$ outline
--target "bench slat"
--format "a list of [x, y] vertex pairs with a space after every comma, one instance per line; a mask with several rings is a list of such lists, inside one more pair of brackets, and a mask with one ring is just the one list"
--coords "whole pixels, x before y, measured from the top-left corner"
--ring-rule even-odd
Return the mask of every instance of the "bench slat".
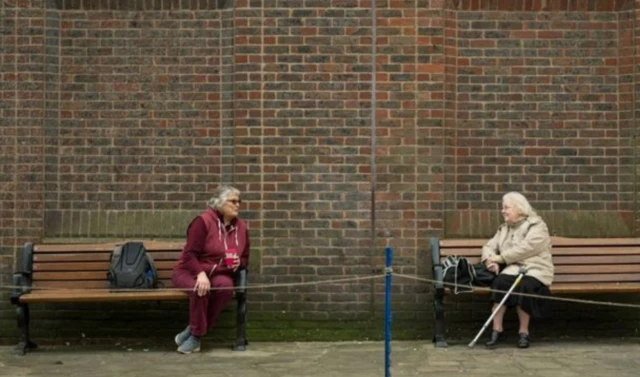
[[617, 293], [636, 292], [640, 292], [640, 283], [616, 282], [611, 283], [556, 283], [552, 284], [550, 288], [553, 294], [570, 293], [570, 294], [585, 293], [597, 293], [601, 292], [606, 293]]
[[590, 247], [595, 246], [640, 246], [640, 238], [575, 238], [555, 237], [551, 237], [552, 246], [556, 247], [575, 246], [577, 247], [582, 246]]
[[[44, 272], [40, 272], [33, 274], [33, 281], [60, 280], [80, 281], [87, 280], [102, 280], [106, 281], [107, 277], [107, 273], [106, 270], [100, 271], [79, 271], [62, 271]], [[158, 276], [160, 279], [167, 278], [171, 278], [172, 270], [158, 270]]]
[[441, 248], [460, 247], [481, 247], [488, 242], [488, 239], [449, 239], [451, 240], [444, 239], [440, 239], [439, 244]]
[[640, 281], [640, 273], [631, 273], [627, 274], [619, 273], [614, 273], [610, 274], [567, 274], [554, 276], [554, 281], [559, 283], [564, 282], [635, 282]]
[[145, 248], [150, 251], [162, 251], [173, 250], [182, 251], [186, 242], [177, 242], [155, 241], [147, 241], [149, 242], [144, 242]]
[[[34, 252], [46, 253], [69, 252], [97, 252], [101, 251], [110, 252], [117, 246], [124, 244], [126, 241], [120, 242], [112, 242], [97, 244], [50, 244], [34, 245]], [[147, 251], [182, 250], [184, 246], [184, 242], [160, 241], [144, 241], [143, 243]]]
[[[33, 264], [33, 271], [102, 271], [106, 273], [110, 266], [110, 261], [103, 261], [101, 262], [74, 262], [52, 263], [45, 263], [37, 262]], [[157, 261], [154, 260], [154, 264], [157, 270], [172, 270], [176, 263], [175, 261], [167, 261], [163, 260]]]
[[[640, 255], [620, 256], [609, 256], [596, 255], [592, 256], [553, 256], [553, 262], [555, 266], [564, 265], [595, 265], [614, 264], [627, 265], [640, 263]], [[476, 253], [475, 255], [466, 257], [470, 263], [480, 263], [480, 256]], [[454, 255], [461, 255], [459, 254], [451, 254]]]
[[555, 274], [593, 274], [616, 273], [631, 273], [640, 271], [640, 265], [636, 264], [623, 264], [621, 265], [602, 265], [595, 269], [593, 265], [565, 265], [555, 266]]
[[640, 255], [640, 247], [621, 246], [617, 247], [603, 247], [597, 246], [592, 248], [584, 246], [584, 247], [552, 247], [552, 253], [554, 256], [575, 255]]
[[101, 271], [105, 273], [109, 268], [110, 264], [107, 260], [103, 262], [77, 262], [55, 263], [41, 263], [37, 262], [33, 264], [33, 271], [37, 276], [39, 272], [48, 271]]
[[[575, 247], [558, 248], [556, 247], [552, 248], [552, 253], [554, 256], [587, 255], [640, 255], [640, 247], [631, 247], [627, 246], [613, 247], [601, 247], [597, 246], [592, 248], [588, 247], [581, 247], [583, 248]], [[481, 248], [460, 248], [458, 247], [448, 248], [449, 247], [441, 249], [441, 256], [455, 255], [460, 256], [476, 256], [481, 254]]]
[[[35, 281], [32, 286], [36, 290], [48, 290], [64, 288], [75, 290], [82, 289], [95, 289], [100, 288], [105, 289], [109, 289], [109, 283], [105, 280], [91, 280], [77, 281], [61, 280]], [[173, 283], [170, 278], [158, 280], [164, 288], [173, 288]]]
[[606, 264], [627, 264], [640, 263], [640, 255], [632, 255], [630, 256], [563, 256], [553, 257], [553, 261], [555, 265], [572, 264], [597, 265]]
[[[636, 292], [640, 293], [640, 283], [634, 283], [622, 282], [620, 283], [614, 282], [608, 283], [554, 283], [550, 288], [553, 295], [564, 294], [595, 293], [631, 293]], [[474, 295], [489, 295], [489, 290], [485, 289], [478, 289], [473, 292]], [[445, 288], [446, 294], [452, 294], [449, 288]]]
[[155, 261], [169, 260], [172, 261], [177, 262], [181, 253], [181, 250], [175, 250], [173, 251], [166, 250], [162, 251], [150, 251], [148, 252], [154, 260]]
[[33, 258], [33, 262], [73, 262], [75, 261], [80, 262], [103, 261], [110, 261], [110, 253], [78, 254], [80, 253], [50, 254], [44, 254], [34, 253]]
[[36, 302], [41, 303], [68, 302], [97, 302], [120, 301], [144, 301], [167, 300], [182, 300], [188, 297], [186, 292], [171, 290], [156, 289], [149, 291], [144, 291], [144, 295], [139, 292], [112, 292], [108, 290], [88, 290], [84, 291], [72, 290], [40, 291], [35, 291], [21, 296], [21, 302], [28, 303]]
[[441, 248], [440, 251], [441, 257], [445, 257], [450, 255], [454, 256], [475, 257], [479, 257], [481, 254], [481, 249], [475, 248]]
[[[51, 253], [47, 253], [41, 254], [35, 253], [33, 257], [34, 262], [70, 262], [109, 261], [111, 255], [109, 251], [104, 253], [94, 253], [92, 254], [88, 253], [84, 254], [80, 253], [59, 253], [55, 254]], [[150, 251], [149, 253], [155, 261], [168, 260], [177, 261], [181, 251]]]
[[[596, 246], [640, 246], [640, 238], [579, 238], [551, 237], [551, 242], [554, 247], [569, 247], [574, 246], [578, 247], [583, 246], [589, 247]], [[482, 247], [489, 239], [453, 239], [449, 240], [443, 239], [439, 241], [440, 246], [444, 248], [455, 247]]]
[[34, 253], [47, 253], [70, 252], [92, 252], [90, 253], [99, 252], [111, 252], [119, 243], [104, 243], [100, 244], [50, 244], [34, 245]]

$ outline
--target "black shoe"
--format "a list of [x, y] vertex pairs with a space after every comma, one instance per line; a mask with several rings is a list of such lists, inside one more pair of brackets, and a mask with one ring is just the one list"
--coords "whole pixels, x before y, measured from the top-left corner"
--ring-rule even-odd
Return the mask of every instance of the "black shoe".
[[505, 339], [505, 335], [504, 332], [499, 332], [495, 330], [494, 329], [491, 333], [490, 340], [484, 344], [488, 348], [492, 348], [496, 346], [499, 342]]
[[522, 349], [530, 347], [529, 346], [529, 335], [524, 333], [519, 333], [519, 338], [517, 343], [517, 347]]

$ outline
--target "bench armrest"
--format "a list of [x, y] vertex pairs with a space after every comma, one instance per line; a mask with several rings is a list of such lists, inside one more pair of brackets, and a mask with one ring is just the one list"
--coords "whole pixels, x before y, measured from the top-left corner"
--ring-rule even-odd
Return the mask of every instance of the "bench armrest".
[[21, 272], [19, 273], [14, 273], [13, 275], [12, 282], [13, 288], [10, 295], [10, 302], [14, 305], [19, 305], [19, 300], [21, 295], [28, 293], [31, 291], [32, 282], [30, 273]]
[[32, 285], [32, 275], [33, 257], [34, 245], [30, 241], [24, 244], [23, 253], [23, 270], [19, 272], [15, 272], [13, 275], [12, 282], [13, 288], [10, 297], [11, 304], [18, 305], [21, 294], [22, 295], [30, 292]]
[[26, 242], [23, 249], [23, 264], [22, 271], [30, 276], [32, 272], [33, 264], [34, 244], [30, 242]]
[[235, 277], [234, 283], [235, 289], [237, 293], [243, 293], [246, 291], [248, 270], [244, 268], [238, 271]]
[[431, 255], [432, 259], [432, 264], [433, 276], [435, 281], [434, 286], [437, 289], [444, 289], [443, 280], [443, 267], [440, 261], [441, 256], [439, 246], [439, 239], [436, 237], [431, 237], [430, 242]]

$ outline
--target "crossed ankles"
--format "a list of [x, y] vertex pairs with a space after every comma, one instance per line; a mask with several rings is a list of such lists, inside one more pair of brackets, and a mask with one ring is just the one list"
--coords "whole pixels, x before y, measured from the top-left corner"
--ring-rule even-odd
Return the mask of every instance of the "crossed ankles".
[[189, 354], [195, 352], [199, 352], [200, 350], [200, 341], [199, 337], [196, 337], [192, 335], [191, 335], [178, 347], [177, 352], [184, 354]]
[[176, 344], [178, 347], [177, 352], [185, 354], [189, 354], [195, 352], [200, 352], [200, 338], [192, 335], [190, 331], [190, 327], [188, 325], [184, 330], [176, 335], [174, 339]]
[[[501, 332], [494, 330], [492, 330], [489, 341], [486, 342], [485, 345], [488, 349], [494, 348], [500, 343], [502, 343], [506, 339], [506, 335], [503, 330]], [[522, 349], [529, 348], [530, 344], [529, 334], [520, 332], [518, 335], [517, 347]]]

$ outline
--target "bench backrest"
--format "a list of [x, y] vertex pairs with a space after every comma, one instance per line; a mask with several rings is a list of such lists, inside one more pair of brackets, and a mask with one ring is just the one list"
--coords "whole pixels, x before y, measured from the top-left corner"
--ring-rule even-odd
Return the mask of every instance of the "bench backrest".
[[[551, 288], [555, 291], [576, 291], [584, 292], [597, 291], [638, 290], [640, 281], [640, 239], [634, 238], [574, 238], [552, 237], [552, 252], [555, 271], [554, 282]], [[445, 239], [439, 240], [440, 256], [441, 260], [450, 255], [466, 256], [471, 263], [478, 263], [480, 259], [481, 249], [488, 239]]]
[[[61, 288], [108, 288], [107, 274], [110, 264], [110, 256], [115, 247], [125, 242], [117, 242], [94, 244], [36, 244], [33, 248], [33, 260], [32, 271], [33, 287], [42, 289]], [[158, 274], [160, 283], [166, 288], [174, 287], [171, 280], [172, 270], [176, 263], [185, 242], [143, 241], [148, 253], [153, 257]]]

